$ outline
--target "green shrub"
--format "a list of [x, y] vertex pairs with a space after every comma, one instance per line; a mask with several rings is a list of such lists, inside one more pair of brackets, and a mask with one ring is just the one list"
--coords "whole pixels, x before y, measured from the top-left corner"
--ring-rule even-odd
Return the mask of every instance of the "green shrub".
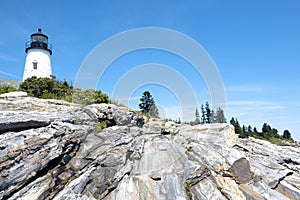
[[96, 90], [90, 89], [82, 90], [78, 88], [76, 89], [75, 89], [73, 93], [72, 100], [75, 103], [81, 104], [83, 105], [87, 105], [95, 103], [108, 103], [109, 101], [109, 97], [105, 94], [100, 91], [101, 90]]
[[192, 147], [191, 146], [187, 148], [186, 149], [187, 152], [191, 152], [192, 151]]
[[103, 129], [107, 128], [107, 124], [104, 122], [98, 122], [96, 126], [95, 131], [98, 132], [102, 130]]
[[27, 79], [23, 82], [20, 85], [20, 89], [23, 91], [27, 92], [29, 96], [32, 96], [40, 98], [45, 93], [52, 93], [53, 89], [55, 85], [55, 81], [51, 78], [38, 78], [34, 76], [32, 77]]
[[[96, 103], [109, 103], [109, 97], [100, 90], [96, 90], [92, 89], [82, 90], [78, 88], [73, 91], [73, 87], [66, 81], [59, 81], [52, 78], [38, 78], [34, 76], [34, 77], [29, 78], [20, 84], [20, 90], [27, 92], [29, 96], [33, 96], [38, 98], [66, 100], [66, 101], [80, 104], [85, 105]], [[12, 87], [2, 91], [12, 90]], [[1, 89], [0, 92], [1, 94]]]
[[15, 91], [17, 91], [17, 89], [11, 86], [1, 86], [0, 89], [0, 94], [7, 93]]
[[41, 97], [43, 99], [56, 99], [54, 94], [46, 92], [42, 94]]
[[129, 159], [132, 161], [138, 160], [138, 157], [137, 157], [133, 155], [131, 155]]
[[187, 195], [189, 199], [192, 199], [193, 197], [191, 190], [192, 184], [191, 186], [190, 182], [187, 181], [185, 185], [185, 190]]

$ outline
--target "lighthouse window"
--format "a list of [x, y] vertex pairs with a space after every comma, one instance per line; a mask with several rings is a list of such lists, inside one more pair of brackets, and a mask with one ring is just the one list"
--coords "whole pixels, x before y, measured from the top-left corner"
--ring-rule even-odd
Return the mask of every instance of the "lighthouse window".
[[33, 69], [35, 69], [36, 71], [37, 67], [37, 62], [33, 62]]

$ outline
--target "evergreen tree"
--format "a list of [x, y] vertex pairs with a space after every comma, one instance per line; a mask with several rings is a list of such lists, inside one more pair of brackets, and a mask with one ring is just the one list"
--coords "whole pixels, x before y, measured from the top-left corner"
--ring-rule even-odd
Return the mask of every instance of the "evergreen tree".
[[240, 138], [246, 138], [250, 136], [261, 136], [258, 138], [263, 139], [264, 139], [272, 142], [274, 137], [277, 138], [292, 139], [291, 134], [288, 130], [286, 130], [284, 131], [282, 136], [281, 137], [278, 133], [278, 131], [276, 128], [272, 128], [269, 124], [265, 123], [263, 124], [261, 132], [258, 132], [256, 127], [252, 128], [249, 124], [249, 126], [242, 125], [244, 126], [241, 127], [237, 119], [231, 118], [230, 122], [234, 127], [235, 129], [235, 133], [239, 135]]
[[208, 102], [207, 101], [205, 105], [206, 117], [206, 123], [210, 124], [211, 122], [212, 124], [212, 117], [211, 113], [212, 115], [210, 107]]
[[154, 117], [158, 117], [158, 110], [155, 104], [154, 98], [152, 96], [149, 91], [145, 91], [140, 99], [141, 103], [139, 104], [139, 108], [140, 108], [143, 114], [149, 114]]
[[175, 123], [180, 124], [181, 124], [181, 119], [179, 117], [177, 122]]
[[216, 114], [214, 110], [212, 108], [211, 110], [211, 123], [216, 123]]
[[270, 137], [270, 134], [272, 130], [271, 126], [266, 123], [264, 123], [262, 127], [262, 132], [258, 134], [261, 136], [264, 137]]
[[226, 123], [226, 119], [224, 113], [224, 111], [219, 107], [217, 110], [216, 117], [215, 118], [215, 122], [218, 123]]
[[201, 123], [204, 124], [206, 123], [206, 115], [203, 103], [201, 106]]
[[262, 129], [263, 134], [264, 133], [268, 133], [271, 132], [271, 126], [266, 123], [264, 123]]
[[255, 126], [253, 129], [254, 134], [255, 133], [257, 133], [257, 128]]
[[235, 119], [232, 117], [230, 121], [230, 125], [231, 123], [234, 127], [236, 124]]
[[280, 138], [279, 133], [278, 135], [278, 130], [274, 128], [273, 128], [269, 125], [266, 123], [264, 123], [262, 129], [262, 136], [265, 137], [271, 137]]
[[271, 133], [271, 137], [280, 138], [280, 135], [278, 134], [278, 130], [274, 128], [272, 128]]
[[195, 125], [200, 124], [200, 115], [198, 109], [196, 109], [195, 114], [195, 122], [194, 123]]
[[284, 130], [282, 137], [283, 138], [288, 139], [292, 139], [291, 134], [288, 130]]
[[247, 132], [250, 133], [254, 132], [252, 130], [252, 129], [251, 125], [249, 125], [248, 128]]
[[235, 125], [236, 123], [235, 128], [235, 133], [241, 135], [242, 133], [242, 129], [237, 119], [235, 119]]
[[241, 138], [248, 138], [248, 136], [247, 129], [245, 125], [243, 125], [242, 128], [242, 130], [239, 136]]
[[230, 122], [234, 127], [236, 135], [237, 134], [241, 135], [242, 133], [242, 129], [237, 119], [232, 118], [230, 121]]

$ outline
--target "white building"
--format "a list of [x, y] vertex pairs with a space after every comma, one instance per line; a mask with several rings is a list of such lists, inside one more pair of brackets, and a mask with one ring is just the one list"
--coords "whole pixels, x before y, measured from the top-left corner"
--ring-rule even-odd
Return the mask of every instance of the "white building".
[[31, 37], [31, 41], [27, 42], [26, 43], [25, 47], [25, 51], [27, 54], [24, 68], [23, 81], [33, 76], [40, 77], [51, 77], [52, 73], [50, 55], [52, 55], [52, 48], [51, 44], [48, 43], [48, 37], [41, 32], [43, 31], [39, 28], [37, 33], [32, 34]]

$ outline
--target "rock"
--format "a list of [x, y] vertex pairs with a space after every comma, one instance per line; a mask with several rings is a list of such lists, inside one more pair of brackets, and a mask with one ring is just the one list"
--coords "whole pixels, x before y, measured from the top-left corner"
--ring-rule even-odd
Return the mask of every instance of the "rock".
[[[277, 146], [268, 142], [252, 138], [239, 139], [234, 132], [233, 126], [226, 124], [209, 124], [192, 126], [167, 123], [158, 119], [145, 119], [143, 127], [138, 127], [134, 119], [138, 116], [132, 111], [124, 107], [120, 107], [110, 104], [96, 104], [83, 107], [75, 104], [54, 100], [46, 100], [29, 97], [0, 98], [0, 199], [123, 199], [202, 199], [251, 199], [255, 200], [266, 199], [300, 199], [300, 151], [297, 143], [283, 146]], [[103, 129], [97, 129], [98, 122], [113, 121], [113, 126]], [[167, 134], [161, 135], [162, 128]]]
[[300, 193], [299, 188], [296, 188], [291, 185], [285, 181], [283, 181], [277, 186], [276, 191], [277, 191], [283, 194], [287, 197], [292, 200], [296, 200], [300, 199]]
[[13, 98], [26, 97], [28, 96], [26, 92], [18, 91], [14, 92], [5, 93], [0, 95], [0, 98]]
[[49, 125], [50, 123], [50, 118], [44, 117], [40, 115], [36, 115], [21, 113], [14, 113], [13, 115], [9, 115], [1, 113], [0, 114], [0, 134], [3, 133], [10, 131], [16, 132], [36, 128], [45, 127]]
[[235, 178], [236, 182], [240, 184], [249, 182], [252, 178], [252, 173], [250, 169], [250, 165], [248, 160], [247, 159], [243, 157], [235, 161], [232, 165], [229, 170]]
[[164, 135], [171, 134], [175, 134], [179, 133], [180, 127], [180, 125], [175, 123], [176, 122], [168, 121], [164, 124], [164, 129], [163, 127], [161, 133]]
[[124, 107], [117, 107], [116, 105], [112, 104], [107, 104], [101, 103], [103, 104], [97, 104], [89, 105], [85, 107], [85, 110], [87, 110], [95, 116], [97, 116], [98, 120], [101, 121], [106, 121], [113, 125], [117, 125], [121, 126], [128, 125], [134, 125], [137, 123], [132, 119], [135, 117], [135, 113], [129, 110], [128, 108]]

